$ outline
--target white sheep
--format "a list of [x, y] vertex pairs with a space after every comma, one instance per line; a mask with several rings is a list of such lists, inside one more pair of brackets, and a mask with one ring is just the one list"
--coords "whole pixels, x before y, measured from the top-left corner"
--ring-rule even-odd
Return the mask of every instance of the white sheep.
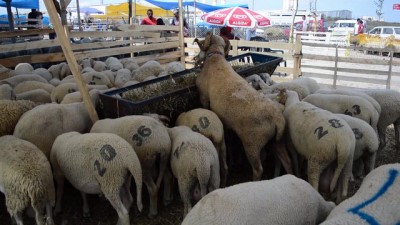
[[[158, 193], [164, 174], [168, 167], [171, 149], [171, 141], [166, 127], [159, 121], [148, 116], [132, 115], [134, 116], [126, 116], [114, 119], [102, 119], [93, 124], [93, 126], [90, 131], [92, 133], [115, 133], [129, 142], [138, 156], [142, 166], [143, 176], [143, 181], [146, 185], [150, 197], [149, 218], [157, 215], [158, 211], [157, 207], [158, 199]], [[154, 177], [154, 172], [156, 172], [158, 166], [159, 173]], [[157, 160], [160, 164], [156, 164]]]
[[[15, 219], [18, 225], [24, 225], [22, 215], [24, 210], [31, 205], [35, 212], [36, 225], [40, 225], [53, 225], [52, 211], [55, 201], [55, 192], [50, 163], [43, 153], [33, 144], [10, 135], [0, 137], [0, 191], [5, 194], [6, 204], [8, 213]], [[46, 220], [43, 213], [46, 208]]]
[[232, 225], [255, 225], [266, 224], [281, 225], [318, 224], [324, 220], [335, 206], [334, 202], [327, 202], [322, 197], [309, 183], [292, 175], [286, 175], [269, 180], [243, 183], [222, 189], [216, 190], [208, 194], [198, 202], [184, 219], [181, 225], [202, 225], [206, 224], [221, 225], [229, 224]]
[[130, 144], [120, 137], [114, 134], [81, 134], [77, 132], [70, 132], [62, 134], [56, 138], [52, 147], [50, 158], [54, 171], [54, 177], [57, 184], [57, 197], [56, 212], [61, 211], [61, 201], [63, 190], [64, 178], [66, 178], [74, 187], [80, 191], [83, 197], [83, 215], [86, 216], [90, 215], [89, 208], [85, 197], [86, 193], [93, 194], [98, 194], [102, 193], [108, 200], [117, 212], [119, 218], [117, 224], [125, 225], [129, 225], [129, 210], [133, 200], [130, 192], [131, 176], [127, 174], [132, 174], [136, 183], [137, 205], [140, 212], [143, 208], [142, 203], [142, 172], [139, 160], [136, 154]]
[[381, 150], [386, 144], [386, 129], [389, 125], [394, 124], [396, 148], [400, 148], [400, 94], [398, 91], [385, 89], [370, 89], [368, 90], [364, 90], [364, 92], [373, 98], [378, 102], [382, 109], [378, 124], [378, 132], [381, 145], [380, 148]]
[[53, 78], [52, 75], [47, 69], [43, 68], [38, 68], [34, 70], [33, 73], [41, 76], [48, 81], [49, 81]]
[[176, 120], [175, 126], [181, 126], [185, 125], [192, 129], [193, 131], [201, 133], [212, 141], [218, 153], [221, 173], [221, 187], [225, 187], [228, 173], [228, 168], [226, 158], [227, 156], [223, 125], [221, 121], [215, 113], [210, 110], [199, 108], [185, 112], [181, 113]]
[[93, 65], [93, 69], [98, 72], [102, 72], [103, 71], [108, 70], [108, 66], [104, 63], [106, 62], [100, 61], [95, 61]]
[[35, 89], [31, 90], [16, 94], [16, 100], [29, 100], [38, 103], [51, 103], [51, 98], [50, 93], [43, 89]]
[[[334, 114], [328, 111], [319, 108], [307, 102], [300, 101], [297, 92], [282, 90], [278, 96], [285, 105], [284, 115], [287, 122], [287, 131], [291, 141], [297, 152], [307, 160], [307, 174], [308, 180], [313, 187], [318, 191], [319, 187], [320, 176], [325, 168], [329, 167], [333, 162], [336, 166], [330, 183], [329, 191], [332, 193], [337, 185], [342, 191], [337, 191], [337, 201], [339, 201], [347, 196], [348, 183], [352, 172], [353, 157], [355, 145], [355, 137], [351, 128], [345, 121]], [[343, 172], [343, 180], [338, 181], [339, 177]]]
[[319, 84], [313, 79], [312, 78], [304, 77], [299, 77], [299, 78], [292, 80], [292, 82], [300, 85], [304, 87], [308, 90], [310, 94], [312, 94], [318, 91], [320, 88]]
[[200, 187], [200, 196], [204, 197], [207, 193], [219, 188], [220, 182], [218, 153], [212, 142], [202, 134], [192, 131], [188, 126], [179, 126], [167, 129], [172, 141], [171, 164], [171, 168], [173, 175], [177, 178], [180, 195], [184, 205], [184, 210], [183, 217], [185, 217], [192, 207], [191, 201], [194, 200], [192, 196], [194, 196], [193, 187], [198, 186]]
[[8, 84], [0, 84], [0, 100], [14, 100], [15, 98], [15, 94], [13, 88]]
[[31, 74], [34, 70], [33, 66], [31, 64], [27, 63], [18, 63], [15, 67], [15, 72], [17, 75], [22, 74]]
[[19, 101], [11, 100], [0, 100], [0, 136], [7, 135], [12, 135], [14, 131], [14, 129], [18, 121], [22, 115], [23, 114], [28, 111], [35, 107], [36, 105], [34, 102], [25, 100], [17, 100]]
[[143, 82], [147, 77], [152, 76], [156, 76], [156, 77], [164, 70], [160, 63], [156, 61], [152, 60], [151, 60], [149, 61], [148, 61], [142, 65], [136, 70], [133, 72], [132, 73], [132, 78], [140, 82]]
[[369, 101], [361, 97], [357, 96], [338, 95], [332, 94], [321, 94], [315, 93], [308, 96], [302, 100], [318, 107], [329, 111], [335, 113], [339, 113], [344, 114], [358, 118], [363, 120], [372, 126], [375, 131], [377, 131], [377, 126], [379, 118], [379, 113]]
[[131, 72], [139, 68], [140, 67], [134, 59], [130, 58], [123, 58], [125, 59], [120, 59], [120, 61], [123, 65], [125, 69], [129, 69]]
[[[167, 75], [177, 73], [185, 70], [185, 69], [184, 65], [180, 62], [177, 61], [171, 62], [166, 65], [165, 64], [164, 71], [161, 72], [164, 73], [164, 72], [167, 73], [163, 75]], [[161, 76], [160, 74], [159, 76]]]
[[353, 175], [360, 177], [363, 173], [362, 168], [355, 166], [364, 166], [365, 175], [367, 174], [375, 168], [375, 164], [376, 154], [378, 150], [379, 146], [379, 140], [377, 134], [369, 124], [362, 120], [357, 118], [342, 114], [337, 114], [335, 115], [345, 120], [352, 129], [355, 136], [356, 142], [353, 159]]
[[105, 63], [110, 70], [113, 71], [117, 71], [124, 68], [123, 65], [117, 58], [113, 57], [108, 57], [105, 62]]
[[259, 91], [262, 93], [267, 94], [279, 93], [280, 90], [284, 89], [294, 91], [296, 91], [299, 96], [300, 100], [304, 99], [307, 96], [311, 94], [307, 87], [304, 87], [303, 85], [295, 83], [293, 81], [291, 82], [286, 82], [276, 83], [270, 86], [261, 85], [259, 86], [263, 88]]
[[[228, 52], [230, 45], [229, 41], [225, 40], [221, 37], [208, 32], [204, 41], [195, 40], [199, 46], [201, 51], [199, 55], [204, 57], [205, 63], [196, 79], [196, 85], [200, 94], [200, 101], [204, 108], [210, 109], [216, 113], [224, 125], [234, 130], [242, 142], [245, 152], [253, 171], [253, 180], [260, 180], [263, 173], [263, 168], [260, 156], [261, 151], [268, 142], [273, 139], [279, 141], [283, 134], [285, 127], [285, 121], [279, 104], [258, 92], [253, 88], [238, 74], [233, 69], [231, 65], [226, 61], [225, 56]], [[284, 165], [287, 165], [287, 171], [292, 168], [289, 168], [290, 162], [285, 162]], [[282, 154], [287, 154], [287, 152], [282, 152]]]
[[400, 166], [399, 162], [394, 164], [389, 164], [378, 167], [369, 173], [364, 179], [360, 187], [354, 195], [341, 203], [333, 209], [327, 218], [321, 225], [336, 225], [340, 224], [353, 225], [398, 225], [400, 222], [400, 216], [399, 212], [400, 206]]
[[14, 87], [14, 91], [16, 95], [17, 94], [32, 90], [37, 89], [42, 89], [48, 92], [49, 93], [51, 93], [54, 88], [54, 86], [48, 83], [39, 82], [37, 81], [25, 81], [18, 84]]
[[132, 78], [131, 75], [131, 71], [128, 69], [122, 69], [118, 70], [115, 77], [114, 84], [117, 87], [121, 87]]
[[[85, 83], [92, 85], [107, 85], [108, 87], [112, 87], [112, 84], [110, 80], [107, 75], [102, 72], [88, 72], [82, 74], [82, 78]], [[73, 76], [69, 76], [71, 77], [67, 77], [60, 82], [60, 84], [67, 83], [75, 83], [75, 80]]]
[[379, 114], [380, 116], [381, 112], [381, 108], [378, 102], [373, 98], [365, 93], [361, 91], [354, 90], [338, 89], [320, 89], [315, 92], [315, 93], [324, 94], [336, 94], [340, 95], [357, 96], [361, 97], [367, 100], [372, 104]]
[[52, 145], [57, 136], [66, 132], [75, 131], [83, 133], [88, 132], [93, 124], [88, 112], [83, 102], [78, 103], [64, 104], [48, 104], [40, 105], [25, 113], [23, 115], [18, 122], [15, 127], [13, 135], [22, 139], [29, 141], [37, 146], [41, 150], [42, 150], [47, 157], [49, 157]]
[[265, 89], [268, 88], [269, 84], [268, 86], [261, 77], [257, 74], [252, 74], [254, 75], [247, 76], [245, 79], [251, 86], [257, 90]]
[[6, 79], [0, 81], [0, 85], [3, 84], [8, 84], [13, 88], [20, 83], [26, 81], [36, 81], [46, 83], [48, 83], [46, 79], [45, 79], [39, 75], [35, 74], [19, 74], [21, 75], [16, 75]]

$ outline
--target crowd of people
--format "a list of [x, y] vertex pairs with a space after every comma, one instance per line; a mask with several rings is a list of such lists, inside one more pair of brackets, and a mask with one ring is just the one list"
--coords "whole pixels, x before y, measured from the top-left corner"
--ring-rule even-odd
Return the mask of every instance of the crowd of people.
[[[145, 18], [141, 21], [141, 25], [165, 25], [165, 23], [163, 19], [154, 17], [152, 9], [148, 9], [147, 12], [147, 17]], [[179, 26], [180, 21], [179, 16], [179, 10], [177, 9], [175, 10], [174, 11], [174, 16], [169, 23], [170, 25]], [[183, 18], [183, 31], [184, 37], [189, 37], [189, 26], [186, 20], [186, 18]]]

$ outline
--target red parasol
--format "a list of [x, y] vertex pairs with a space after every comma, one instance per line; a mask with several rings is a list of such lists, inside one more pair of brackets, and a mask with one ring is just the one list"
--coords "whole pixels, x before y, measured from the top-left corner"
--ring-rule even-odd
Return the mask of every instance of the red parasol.
[[270, 20], [266, 17], [258, 13], [248, 9], [239, 7], [232, 7], [230, 8], [221, 9], [204, 14], [201, 18], [204, 21], [209, 24], [222, 26], [239, 27], [251, 28], [254, 27], [265, 27], [270, 25]]

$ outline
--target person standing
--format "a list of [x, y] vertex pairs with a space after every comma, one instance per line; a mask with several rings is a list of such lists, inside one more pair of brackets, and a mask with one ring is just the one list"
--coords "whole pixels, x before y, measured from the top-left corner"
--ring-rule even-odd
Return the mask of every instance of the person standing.
[[364, 28], [363, 21], [361, 19], [357, 22], [358, 24], [358, 34], [363, 34], [364, 32]]
[[361, 20], [358, 18], [356, 23], [354, 27], [354, 35], [358, 35], [359, 21]]
[[[174, 10], [174, 18], [170, 21], [171, 25], [178, 26], [179, 26], [179, 9], [175, 9], [177, 10]], [[183, 17], [183, 31], [184, 37], [189, 37], [189, 28], [188, 24], [185, 17], [184, 19]]]
[[27, 29], [35, 29], [40, 28], [36, 26], [39, 24], [41, 24], [41, 20], [43, 19], [43, 15], [42, 12], [38, 11], [36, 10], [38, 9], [31, 9], [31, 12], [28, 13], [28, 25], [32, 25]]
[[303, 33], [304, 31], [308, 31], [308, 28], [309, 22], [304, 14], [302, 17], [303, 22], [302, 25], [302, 29]]
[[246, 30], [246, 39], [247, 41], [251, 41], [251, 39], [257, 36], [256, 33], [256, 28], [250, 28]]
[[147, 15], [148, 17], [143, 19], [141, 22], [141, 25], [157, 25], [157, 17], [156, 19], [153, 15], [153, 11], [152, 9], [148, 9], [147, 11]]

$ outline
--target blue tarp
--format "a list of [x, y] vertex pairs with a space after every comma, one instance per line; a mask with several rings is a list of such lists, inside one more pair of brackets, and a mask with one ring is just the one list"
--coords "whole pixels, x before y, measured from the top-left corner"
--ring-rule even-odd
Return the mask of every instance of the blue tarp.
[[[39, 9], [39, 0], [11, 0], [11, 7], [19, 8], [32, 9]], [[0, 3], [0, 7], [6, 7], [6, 2], [3, 0], [1, 0]]]
[[[8, 21], [5, 21], [8, 19], [8, 15], [6, 14], [0, 14], [0, 24], [8, 24]], [[43, 18], [42, 22], [43, 26], [49, 26], [50, 22], [50, 20], [48, 16], [43, 16]], [[26, 19], [26, 15], [18, 15], [20, 16], [14, 15], [14, 19], [20, 18], [21, 19]], [[22, 22], [22, 24], [24, 24], [27, 22]]]
[[[248, 8], [248, 4], [228, 4], [216, 6], [197, 2], [193, 1], [186, 1], [181, 3], [183, 7], [190, 6], [195, 7], [207, 13], [208, 12], [214, 11], [219, 9], [233, 7], [239, 7]], [[148, 2], [160, 8], [167, 10], [171, 10], [179, 8], [179, 6], [178, 2], [164, 2], [153, 0], [145, 0]]]

